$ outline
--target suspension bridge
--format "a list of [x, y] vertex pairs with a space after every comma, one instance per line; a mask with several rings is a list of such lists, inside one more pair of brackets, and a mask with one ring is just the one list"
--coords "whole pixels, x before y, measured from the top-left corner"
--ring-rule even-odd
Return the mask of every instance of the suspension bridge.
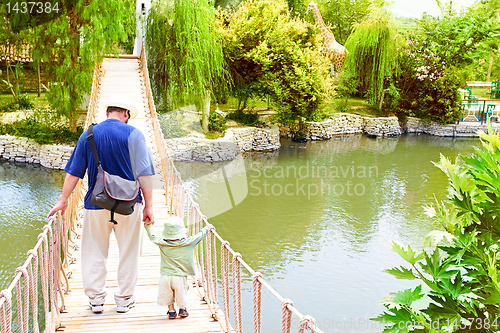
[[[166, 309], [156, 305], [157, 286], [160, 260], [158, 248], [144, 234], [139, 279], [135, 297], [138, 305], [127, 313], [117, 313], [113, 299], [109, 297], [102, 314], [94, 314], [88, 307], [88, 300], [83, 292], [79, 262], [80, 254], [79, 247], [82, 221], [83, 197], [86, 191], [86, 179], [80, 181], [70, 197], [70, 204], [63, 216], [60, 212], [51, 218], [40, 234], [34, 247], [28, 252], [26, 262], [14, 272], [15, 277], [7, 289], [0, 292], [0, 325], [2, 333], [53, 332], [162, 332], [166, 330], [184, 332], [243, 332], [242, 293], [242, 273], [252, 277], [252, 302], [253, 332], [262, 332], [262, 292], [268, 292], [279, 300], [282, 310], [282, 318], [274, 318], [281, 321], [282, 332], [291, 332], [292, 315], [299, 321], [298, 332], [306, 330], [321, 333], [312, 317], [303, 315], [293, 306], [293, 302], [283, 297], [274, 290], [260, 273], [254, 271], [232, 247], [213, 229], [197, 248], [195, 255], [197, 274], [189, 279], [190, 289], [189, 317], [185, 319], [167, 320]], [[154, 189], [153, 193], [155, 224], [159, 225], [172, 214], [184, 216], [189, 234], [195, 234], [208, 222], [191, 196], [166, 149], [151, 92], [145, 52], [143, 46], [139, 56], [121, 56], [117, 58], [107, 58], [95, 67], [92, 88], [85, 126], [105, 120], [105, 111], [101, 103], [117, 93], [126, 94], [130, 103], [138, 107], [139, 115], [128, 123], [144, 132], [155, 166]], [[108, 260], [108, 272], [106, 286], [110, 291], [117, 286], [116, 274], [118, 258], [117, 247], [112, 238]]]

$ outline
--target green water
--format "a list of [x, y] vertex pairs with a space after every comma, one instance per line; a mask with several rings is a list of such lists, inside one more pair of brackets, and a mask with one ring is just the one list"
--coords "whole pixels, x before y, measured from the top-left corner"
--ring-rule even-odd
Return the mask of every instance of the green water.
[[[314, 316], [323, 332], [381, 332], [379, 328], [367, 319], [376, 316], [384, 309], [378, 302], [391, 292], [410, 286], [409, 282], [395, 279], [381, 270], [405, 263], [389, 249], [392, 239], [418, 247], [423, 236], [438, 226], [431, 226], [421, 207], [434, 201], [434, 193], [439, 200], [446, 197], [447, 178], [430, 161], [438, 161], [440, 152], [454, 159], [458, 153], [470, 154], [479, 143], [478, 139], [457, 139], [418, 135], [372, 140], [360, 135], [337, 137], [327, 141], [298, 144], [283, 139], [279, 152], [243, 153], [235, 161], [216, 164], [192, 163], [175, 163], [195, 198], [223, 238], [229, 241], [232, 247], [284, 297], [292, 300], [299, 311]], [[65, 172], [0, 161], [0, 289], [6, 289], [13, 277], [15, 268], [23, 264], [27, 251], [35, 245], [37, 237], [46, 221], [46, 215], [60, 194]], [[281, 307], [272, 295], [263, 293], [263, 332], [276, 332], [281, 330]], [[246, 332], [252, 331], [250, 284], [245, 275], [244, 306], [244, 327]], [[295, 319], [291, 322], [296, 332], [298, 323]]]
[[15, 269], [25, 263], [27, 251], [35, 246], [38, 235], [47, 221], [46, 217], [49, 211], [57, 201], [60, 194], [65, 175], [63, 171], [50, 170], [42, 167], [17, 163], [11, 163], [0, 159], [0, 289], [6, 289], [14, 278]]
[[[381, 332], [380, 326], [368, 320], [381, 313], [383, 307], [379, 302], [390, 293], [409, 286], [411, 282], [398, 280], [381, 270], [405, 264], [390, 248], [391, 241], [395, 240], [418, 248], [424, 235], [440, 226], [432, 226], [421, 207], [434, 202], [434, 195], [441, 200], [447, 196], [447, 180], [443, 173], [430, 162], [439, 160], [440, 153], [453, 159], [459, 153], [469, 155], [479, 143], [478, 139], [458, 139], [419, 135], [413, 135], [373, 140], [360, 135], [339, 137], [326, 141], [298, 144], [285, 139], [279, 152], [242, 154], [240, 161], [221, 164], [175, 163], [203, 211], [211, 212], [209, 219], [219, 232], [255, 271], [259, 271], [283, 297], [291, 299], [298, 310], [315, 318], [319, 327], [325, 332]], [[272, 296], [264, 295], [263, 333], [280, 331], [281, 306]], [[245, 308], [245, 331], [252, 331], [250, 284], [247, 279], [244, 298]], [[226, 189], [234, 199], [235, 207], [228, 210]], [[223, 164], [226, 178], [216, 174]], [[293, 320], [293, 329], [297, 329], [298, 321]]]

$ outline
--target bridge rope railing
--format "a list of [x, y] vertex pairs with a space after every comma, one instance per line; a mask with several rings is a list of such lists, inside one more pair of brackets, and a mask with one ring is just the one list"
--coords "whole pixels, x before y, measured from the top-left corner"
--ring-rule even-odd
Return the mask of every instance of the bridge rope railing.
[[[38, 333], [41, 322], [38, 315], [39, 294], [43, 300], [44, 332], [55, 332], [61, 325], [60, 314], [64, 309], [64, 296], [68, 291], [69, 266], [74, 260], [72, 254], [76, 247], [73, 241], [77, 234], [75, 230], [81, 217], [82, 203], [85, 187], [81, 179], [69, 199], [69, 203], [63, 217], [60, 212], [50, 218], [38, 236], [38, 240], [34, 248], [28, 251], [25, 263], [16, 269], [14, 278], [8, 288], [0, 292], [0, 327], [2, 333], [12, 333], [14, 317], [17, 316], [17, 331], [21, 333], [33, 332]], [[282, 306], [282, 332], [290, 333], [292, 314], [299, 319], [299, 333], [307, 329], [312, 332], [323, 333], [316, 326], [315, 321], [312, 317], [303, 315], [295, 308], [290, 300], [284, 298], [265, 281], [260, 273], [254, 271], [230, 245], [216, 232], [215, 228], [211, 228], [210, 232], [198, 248], [196, 259], [199, 273], [196, 277], [196, 286], [211, 311], [213, 319], [219, 321], [225, 332], [243, 332], [242, 295], [242, 267], [252, 276], [252, 291], [254, 332], [261, 332], [261, 306], [262, 286], [280, 301]], [[206, 216], [202, 215], [198, 204], [194, 201], [175, 166], [173, 160], [169, 158], [161, 129], [159, 125], [148, 76], [144, 46], [140, 57], [142, 78], [146, 87], [147, 105], [152, 131], [164, 178], [167, 204], [170, 213], [186, 217], [190, 234], [195, 234], [208, 222]], [[91, 95], [85, 128], [95, 121], [98, 102], [98, 91], [102, 73], [100, 63], [95, 68]], [[218, 290], [220, 286], [222, 293], [222, 308], [218, 302]], [[17, 304], [17, 312], [13, 308], [13, 293]], [[231, 312], [235, 325], [235, 330], [231, 325]], [[221, 264], [220, 273], [217, 266], [218, 259]]]
[[[68, 291], [68, 273], [64, 272], [72, 261], [71, 251], [76, 249], [71, 239], [74, 232], [74, 224], [65, 221], [75, 221], [75, 213], [79, 210], [78, 206], [82, 198], [83, 191], [75, 191], [70, 198], [64, 219], [60, 212], [49, 218], [48, 223], [43, 227], [42, 232], [38, 235], [36, 245], [27, 252], [27, 258], [22, 266], [18, 267], [15, 271], [14, 278], [8, 288], [0, 292], [0, 327], [2, 333], [12, 333], [15, 317], [17, 317], [17, 332], [24, 333], [33, 332], [40, 333], [40, 321], [38, 311], [39, 295], [43, 300], [43, 332], [55, 332], [60, 325], [60, 313], [65, 307], [64, 296]], [[14, 293], [17, 305], [14, 309]]]
[[[261, 332], [262, 312], [262, 291], [263, 287], [281, 302], [282, 310], [281, 324], [283, 333], [289, 333], [291, 329], [292, 314], [299, 319], [298, 332], [301, 333], [307, 330], [318, 333], [323, 333], [317, 326], [314, 318], [300, 313], [293, 305], [292, 301], [283, 297], [265, 281], [261, 273], [255, 271], [243, 260], [242, 255], [231, 248], [229, 242], [225, 241], [216, 231], [215, 228], [211, 228], [208, 235], [197, 248], [195, 259], [198, 267], [198, 273], [196, 277], [196, 284], [201, 296], [208, 306], [212, 314], [213, 319], [219, 321], [222, 328], [225, 332], [243, 332], [242, 293], [242, 269], [244, 268], [252, 279], [252, 293], [253, 325], [255, 333]], [[168, 153], [158, 118], [150, 86], [145, 49], [143, 45], [140, 57], [141, 78], [144, 84], [150, 121], [153, 129], [151, 134], [156, 145], [159, 155], [166, 188], [166, 198], [170, 213], [186, 218], [187, 222], [188, 233], [193, 235], [199, 232], [203, 226], [208, 224], [207, 217], [202, 214], [199, 205], [194, 201]], [[219, 287], [222, 293], [222, 308], [219, 304]], [[234, 330], [231, 324], [231, 315], [234, 322]], [[218, 262], [222, 263], [219, 270]]]
[[[80, 180], [71, 195], [63, 217], [60, 212], [50, 218], [38, 236], [36, 245], [27, 252], [27, 258], [22, 266], [18, 267], [15, 271], [13, 280], [8, 287], [0, 292], [0, 328], [2, 333], [10, 333], [14, 331], [22, 333], [55, 332], [60, 326], [60, 313], [65, 309], [64, 296], [69, 290], [68, 279], [71, 275], [69, 265], [75, 261], [73, 254], [77, 247], [73, 241], [77, 236], [76, 227], [81, 217], [82, 203], [85, 189], [83, 181]], [[101, 67], [97, 65], [94, 71], [92, 90], [88, 111], [86, 127], [95, 120], [95, 110], [97, 106], [97, 92], [99, 87], [101, 75]], [[39, 315], [39, 301], [40, 295], [43, 300], [43, 323]], [[14, 326], [17, 317], [17, 327]]]

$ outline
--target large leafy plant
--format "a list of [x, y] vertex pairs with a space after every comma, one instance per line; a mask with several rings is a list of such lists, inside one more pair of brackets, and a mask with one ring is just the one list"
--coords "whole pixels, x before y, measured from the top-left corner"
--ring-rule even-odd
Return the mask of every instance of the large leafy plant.
[[450, 194], [447, 201], [438, 203], [437, 208], [426, 207], [427, 214], [442, 224], [444, 231], [434, 231], [429, 235], [423, 251], [415, 251], [410, 246], [406, 247], [393, 243], [393, 249], [410, 264], [409, 268], [401, 266], [386, 271], [397, 278], [420, 281], [419, 286], [391, 294], [383, 303], [387, 311], [373, 319], [385, 323], [385, 332], [495, 332], [500, 330], [499, 308], [500, 300], [500, 226], [499, 222], [500, 200], [500, 139], [498, 134], [493, 134], [490, 126], [489, 134], [479, 133], [483, 146], [470, 156], [459, 156], [454, 164], [442, 156], [440, 162], [435, 164], [448, 176], [450, 183]]

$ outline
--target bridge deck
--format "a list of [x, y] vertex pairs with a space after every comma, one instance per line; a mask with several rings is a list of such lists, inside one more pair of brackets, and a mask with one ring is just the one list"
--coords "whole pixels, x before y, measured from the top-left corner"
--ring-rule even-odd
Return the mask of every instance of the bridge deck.
[[[113, 297], [113, 293], [117, 286], [117, 274], [118, 250], [113, 235], [108, 260], [108, 272], [106, 284], [108, 293], [103, 314], [94, 314], [88, 308], [88, 299], [82, 291], [81, 273], [79, 264], [80, 252], [75, 251], [76, 263], [70, 266], [72, 273], [69, 283], [70, 289], [65, 299], [65, 312], [61, 316], [61, 323], [63, 327], [60, 331], [69, 332], [153, 332], [176, 331], [188, 333], [193, 332], [223, 332], [220, 323], [213, 320], [210, 311], [201, 298], [194, 283], [194, 279], [190, 279], [190, 300], [188, 308], [190, 316], [184, 319], [169, 320], [166, 315], [167, 308], [158, 306], [156, 302], [160, 260], [158, 247], [150, 242], [145, 232], [143, 238], [143, 252], [140, 262], [140, 270], [138, 286], [134, 295], [137, 305], [127, 313], [117, 313]], [[132, 120], [128, 123], [142, 130], [154, 157], [157, 157], [155, 144], [150, 134], [151, 130], [146, 114], [147, 101], [144, 95], [144, 87], [139, 70], [139, 63], [137, 59], [124, 58], [120, 59], [105, 59], [102, 69], [103, 73], [99, 93], [99, 101], [103, 102], [114, 94], [126, 94], [130, 102], [138, 106], [139, 114], [137, 118]], [[163, 185], [161, 168], [157, 161], [156, 169], [154, 197], [154, 206], [156, 225], [160, 225], [168, 216], [168, 212]], [[106, 119], [104, 109], [100, 106], [95, 121], [100, 122]], [[218, 314], [218, 318], [224, 318], [222, 314]]]

